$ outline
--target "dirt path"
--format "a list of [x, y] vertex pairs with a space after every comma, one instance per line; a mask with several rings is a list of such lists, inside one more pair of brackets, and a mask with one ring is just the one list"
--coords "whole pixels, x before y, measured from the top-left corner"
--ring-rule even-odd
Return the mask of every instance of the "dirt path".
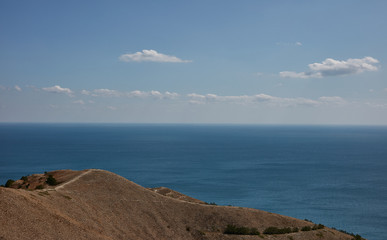
[[81, 174], [69, 181], [65, 183], [54, 188], [54, 190], [59, 190], [66, 186], [67, 185], [76, 181], [82, 177], [83, 176], [90, 173], [91, 172], [95, 170], [92, 169], [90, 169], [85, 172]]

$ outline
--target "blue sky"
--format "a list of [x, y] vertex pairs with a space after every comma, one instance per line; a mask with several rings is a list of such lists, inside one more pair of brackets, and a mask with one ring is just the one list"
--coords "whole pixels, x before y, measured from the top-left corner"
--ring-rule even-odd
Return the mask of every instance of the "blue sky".
[[387, 1], [16, 1], [0, 1], [0, 122], [107, 122], [152, 123], [217, 123], [290, 124], [354, 124], [387, 125], [387, 78], [386, 73]]

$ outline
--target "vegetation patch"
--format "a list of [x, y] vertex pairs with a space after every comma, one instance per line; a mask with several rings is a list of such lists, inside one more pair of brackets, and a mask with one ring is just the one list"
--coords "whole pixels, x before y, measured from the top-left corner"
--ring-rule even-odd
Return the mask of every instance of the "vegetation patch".
[[11, 179], [10, 179], [8, 180], [7, 180], [6, 184], [5, 182], [5, 187], [10, 187], [15, 181]]
[[312, 230], [324, 229], [325, 226], [321, 224], [315, 224], [312, 228]]
[[268, 235], [279, 234], [286, 234], [294, 232], [298, 232], [298, 228], [293, 228], [293, 229], [289, 227], [285, 228], [269, 227], [265, 229], [263, 233]]
[[[263, 233], [268, 235], [279, 234], [285, 234], [297, 232], [300, 230], [296, 227], [293, 228], [289, 227], [283, 228], [273, 227], [269, 227], [265, 229]], [[321, 224], [316, 224], [312, 227], [308, 226], [301, 228], [301, 231], [310, 231], [314, 230], [323, 229], [325, 226]]]
[[310, 231], [313, 229], [309, 226], [303, 226], [305, 227], [301, 228], [301, 231]]
[[351, 233], [341, 229], [337, 229], [333, 227], [331, 228], [333, 229], [343, 233], [350, 235], [353, 237], [352, 240], [366, 240], [363, 238], [358, 234], [355, 235], [354, 233]]
[[22, 180], [25, 182], [29, 181], [28, 180], [28, 177], [26, 176], [22, 176], [21, 179]]
[[46, 183], [52, 186], [54, 186], [58, 184], [56, 179], [51, 175], [49, 175], [46, 181]]
[[228, 234], [243, 235], [260, 235], [260, 233], [256, 228], [240, 227], [239, 227], [235, 225], [229, 224], [226, 228], [224, 232], [224, 234]]

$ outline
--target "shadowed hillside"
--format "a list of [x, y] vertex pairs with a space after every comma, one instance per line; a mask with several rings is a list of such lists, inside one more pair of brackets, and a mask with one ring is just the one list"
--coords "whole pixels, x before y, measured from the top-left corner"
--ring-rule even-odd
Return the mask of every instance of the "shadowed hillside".
[[28, 176], [14, 182], [9, 182], [7, 188], [0, 188], [0, 239], [140, 239], [180, 239], [184, 240], [195, 239], [260, 239], [309, 240], [334, 239], [350, 240], [354, 237], [332, 229], [306, 221], [258, 210], [238, 207], [210, 205], [166, 188], [146, 189], [122, 177], [107, 171], [93, 169], [81, 171], [62, 170]]

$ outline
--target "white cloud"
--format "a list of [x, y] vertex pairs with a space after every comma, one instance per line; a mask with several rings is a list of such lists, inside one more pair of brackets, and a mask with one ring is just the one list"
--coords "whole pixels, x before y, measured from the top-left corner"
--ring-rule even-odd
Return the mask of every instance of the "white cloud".
[[279, 73], [281, 77], [296, 78], [320, 78], [330, 76], [334, 76], [354, 74], [358, 74], [367, 71], [377, 71], [379, 66], [374, 66], [380, 62], [376, 59], [371, 57], [365, 57], [361, 59], [348, 59], [344, 61], [337, 60], [330, 58], [325, 59], [322, 63], [313, 63], [308, 65], [310, 71], [302, 72], [283, 71]]
[[73, 96], [73, 91], [72, 91], [68, 88], [62, 88], [62, 87], [58, 85], [54, 85], [56, 86], [50, 87], [42, 88], [43, 91], [54, 93], [61, 93], [66, 94], [70, 96]]
[[347, 103], [347, 101], [340, 97], [336, 96], [323, 96], [318, 99], [318, 100], [323, 103], [336, 104], [343, 104]]
[[183, 60], [177, 57], [163, 54], [158, 52], [154, 50], [142, 50], [142, 52], [138, 52], [131, 54], [124, 54], [119, 57], [120, 60], [126, 62], [134, 61], [135, 62], [168, 62], [179, 63], [192, 62], [189, 60]]
[[115, 90], [105, 89], [95, 89], [92, 94], [93, 96], [97, 96], [112, 97], [118, 97], [122, 95], [119, 91]]
[[15, 90], [21, 92], [23, 90], [17, 85], [15, 85], [14, 88]]
[[86, 95], [90, 95], [91, 94], [90, 91], [84, 90], [83, 91], [82, 89], [81, 94]]
[[126, 94], [127, 97], [137, 97], [141, 98], [149, 96], [148, 95], [148, 93], [143, 91], [135, 90], [136, 91], [132, 91]]
[[158, 91], [153, 90], [149, 91], [144, 91], [136, 90], [128, 92], [121, 92], [116, 90], [106, 89], [96, 89], [91, 91], [83, 90], [80, 92], [85, 95], [89, 95], [95, 97], [117, 97], [138, 98], [146, 98], [150, 97], [154, 99], [175, 99], [179, 97], [180, 96], [178, 93], [166, 91], [165, 93], [162, 93]]
[[302, 43], [297, 41], [295, 44], [297, 46], [302, 46]]
[[179, 97], [180, 95], [178, 93], [166, 91], [164, 94], [164, 98], [171, 99], [175, 99]]
[[106, 107], [110, 110], [113, 110], [111, 111], [117, 110], [117, 107], [111, 106]]
[[[278, 97], [266, 94], [244, 95], [230, 95], [222, 96], [210, 93], [208, 94], [202, 94], [192, 93], [182, 96], [177, 93], [167, 91], [163, 93], [155, 90], [149, 91], [143, 91], [137, 90], [129, 92], [121, 92], [116, 90], [106, 89], [97, 89], [90, 91], [84, 90], [86, 94], [96, 97], [104, 97], [133, 98], [161, 100], [168, 100], [173, 101], [177, 100], [194, 104], [226, 103], [248, 105], [254, 105], [258, 104], [262, 105], [282, 107], [308, 106], [339, 105], [348, 103], [343, 98], [336, 96], [323, 96], [317, 99], [299, 98], [290, 98]], [[73, 102], [76, 103], [83, 104], [79, 100]]]
[[217, 102], [224, 102], [240, 104], [261, 104], [271, 106], [285, 107], [306, 106], [314, 106], [343, 104], [347, 102], [340, 97], [335, 96], [333, 97], [321, 97], [316, 100], [304, 98], [285, 98], [273, 96], [266, 94], [247, 95], [231, 96], [220, 96], [213, 94], [208, 94], [204, 95], [193, 93], [187, 95], [189, 103], [196, 104], [203, 104]]

